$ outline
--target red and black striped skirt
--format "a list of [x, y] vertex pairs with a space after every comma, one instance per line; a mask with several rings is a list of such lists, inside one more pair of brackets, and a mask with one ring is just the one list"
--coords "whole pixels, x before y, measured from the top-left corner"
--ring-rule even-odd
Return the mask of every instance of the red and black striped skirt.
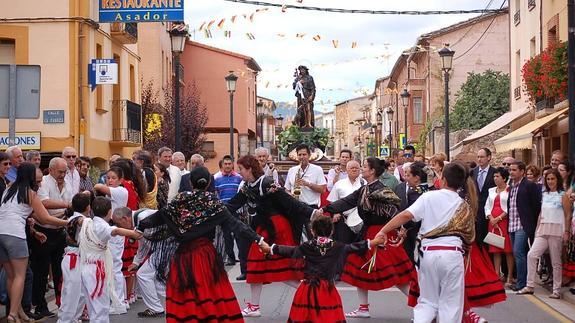
[[326, 280], [322, 280], [312, 281], [304, 280], [299, 286], [295, 293], [293, 301], [289, 315], [288, 322], [293, 323], [316, 322], [328, 322], [332, 323], [341, 322], [346, 322], [341, 300], [340, 296], [334, 284]]
[[575, 261], [569, 261], [563, 263], [563, 276], [566, 277], [572, 278], [575, 277]]
[[[265, 256], [260, 250], [257, 244], [253, 243], [250, 248], [247, 261], [246, 283], [265, 283], [278, 282], [292, 280], [301, 280], [303, 277], [303, 262], [292, 259], [281, 257], [277, 255], [271, 255]], [[274, 243], [280, 245], [297, 246], [296, 242], [294, 241], [290, 223], [283, 215], [274, 215], [270, 218], [276, 233]], [[269, 241], [269, 236], [268, 232], [260, 227], [255, 230], [259, 234], [267, 241]]]
[[[419, 293], [419, 289], [417, 283], [417, 275], [413, 264], [402, 246], [389, 246], [380, 247], [367, 251], [364, 255], [352, 254], [348, 255], [340, 280], [364, 290], [382, 290], [398, 285], [410, 284], [410, 290], [408, 300], [409, 306], [415, 306]], [[367, 231], [363, 238], [368, 240], [373, 238], [384, 225], [373, 225], [368, 227]], [[375, 251], [377, 253], [376, 262], [374, 267], [369, 273], [367, 264]], [[391, 239], [395, 238], [395, 233], [389, 233], [388, 236]]]
[[[184, 249], [180, 245], [179, 263], [172, 259], [168, 280], [166, 294], [166, 322], [244, 322], [242, 314], [233, 289], [225, 272], [216, 274], [213, 269], [213, 261], [217, 261], [218, 256], [212, 242], [206, 238], [201, 238], [190, 242]], [[180, 290], [181, 282], [179, 278], [179, 271], [191, 272], [196, 288]], [[191, 263], [193, 268], [182, 268]]]
[[486, 248], [480, 249], [474, 241], [471, 247], [465, 275], [465, 287], [466, 305], [469, 307], [478, 307], [491, 305], [506, 300], [506, 294], [503, 284], [495, 271]]
[[135, 276], [136, 272], [132, 272], [128, 271], [128, 268], [132, 263], [137, 252], [138, 246], [138, 241], [125, 237], [124, 246], [124, 250], [122, 256], [122, 272], [125, 277], [130, 277]]

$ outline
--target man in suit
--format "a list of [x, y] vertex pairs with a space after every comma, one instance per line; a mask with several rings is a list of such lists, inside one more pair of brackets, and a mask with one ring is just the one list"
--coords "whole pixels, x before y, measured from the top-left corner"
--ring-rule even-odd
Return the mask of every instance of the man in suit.
[[514, 290], [521, 290], [526, 286], [527, 266], [528, 241], [533, 241], [537, 224], [539, 214], [541, 210], [541, 205], [542, 193], [537, 184], [528, 180], [524, 177], [526, 167], [524, 163], [520, 161], [516, 161], [511, 164], [510, 169], [511, 186], [508, 200], [509, 230], [517, 271], [517, 283]]
[[[178, 193], [187, 191], [191, 191], [192, 189], [190, 178], [190, 172], [182, 176], [179, 186]], [[204, 166], [204, 160], [203, 155], [195, 154], [190, 157], [190, 161], [191, 165], [190, 170], [200, 166]], [[207, 190], [210, 192], [215, 192], [215, 181], [212, 175], [210, 184]]]
[[480, 247], [484, 246], [483, 240], [487, 234], [488, 228], [488, 221], [485, 214], [484, 208], [489, 195], [488, 189], [496, 186], [493, 177], [495, 169], [489, 165], [492, 157], [492, 153], [489, 148], [482, 148], [477, 153], [477, 167], [474, 168], [472, 172], [473, 177], [478, 193], [478, 209], [476, 221], [476, 238], [475, 240]]

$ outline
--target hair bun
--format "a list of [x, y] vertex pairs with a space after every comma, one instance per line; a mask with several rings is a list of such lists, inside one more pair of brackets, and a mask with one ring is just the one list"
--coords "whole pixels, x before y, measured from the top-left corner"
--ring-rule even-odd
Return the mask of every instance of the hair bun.
[[203, 185], [207, 185], [207, 180], [205, 178], [201, 178], [197, 180], [197, 184]]

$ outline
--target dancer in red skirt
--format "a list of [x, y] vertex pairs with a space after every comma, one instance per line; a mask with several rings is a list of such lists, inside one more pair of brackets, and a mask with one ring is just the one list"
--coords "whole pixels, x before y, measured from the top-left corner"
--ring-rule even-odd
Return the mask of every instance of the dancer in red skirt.
[[[368, 298], [368, 290], [383, 290], [395, 286], [408, 296], [409, 305], [414, 306], [418, 297], [417, 284], [417, 276], [413, 264], [401, 245], [383, 247], [363, 255], [352, 254], [348, 256], [340, 280], [357, 287], [360, 305], [358, 309], [345, 315], [349, 317], [370, 317]], [[379, 181], [379, 177], [387, 168], [387, 162], [370, 156], [364, 163], [362, 176], [369, 183], [346, 197], [323, 208], [324, 211], [334, 214], [343, 212], [356, 207], [365, 225], [359, 235], [364, 239], [373, 239], [379, 231], [397, 212], [400, 202], [396, 194]], [[374, 266], [367, 265], [376, 252]]]
[[264, 253], [271, 252], [272, 255], [278, 255], [295, 259], [305, 259], [304, 272], [304, 279], [299, 286], [294, 296], [289, 316], [288, 322], [345, 322], [345, 317], [340, 296], [334, 284], [334, 278], [337, 270], [343, 263], [347, 254], [351, 252], [361, 254], [381, 243], [383, 239], [375, 240], [365, 240], [351, 244], [346, 244], [335, 241], [330, 238], [333, 232], [333, 225], [331, 217], [319, 216], [313, 220], [311, 226], [314, 239], [306, 242], [297, 247], [273, 244], [270, 249], [264, 242], [261, 248]]
[[140, 230], [156, 227], [155, 233], [147, 237], [152, 243], [152, 252], [159, 255], [152, 263], [157, 271], [157, 278], [166, 284], [166, 312], [167, 322], [243, 322], [242, 314], [233, 290], [227, 276], [221, 256], [216, 252], [212, 242], [215, 227], [218, 225], [227, 226], [233, 233], [262, 244], [264, 239], [239, 220], [232, 216], [215, 194], [205, 191], [209, 186], [211, 175], [205, 167], [197, 167], [190, 173], [190, 180], [194, 189], [190, 192], [182, 192], [163, 209], [141, 221], [138, 226]]
[[[272, 177], [266, 177], [259, 163], [255, 157], [248, 155], [242, 157], [237, 161], [239, 174], [243, 177], [245, 183], [238, 193], [226, 203], [231, 213], [247, 205], [250, 221], [252, 227], [269, 242], [283, 245], [298, 246], [301, 238], [301, 228], [315, 212], [322, 213], [297, 200], [287, 193], [284, 189], [277, 186]], [[247, 307], [242, 311], [244, 316], [255, 317], [261, 316], [260, 305], [260, 300], [263, 284], [275, 282], [283, 282], [295, 288], [299, 285], [299, 281], [304, 277], [301, 266], [294, 266], [292, 260], [276, 256], [265, 256], [259, 249], [258, 245], [252, 244], [248, 256], [246, 281], [250, 284], [251, 294], [251, 301], [247, 303]]]

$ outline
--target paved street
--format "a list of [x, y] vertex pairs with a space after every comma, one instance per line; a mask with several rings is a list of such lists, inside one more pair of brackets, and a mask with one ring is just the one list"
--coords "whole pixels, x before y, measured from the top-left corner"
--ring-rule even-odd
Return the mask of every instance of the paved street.
[[[478, 313], [492, 323], [514, 323], [535, 322], [540, 323], [575, 322], [575, 313], [574, 306], [562, 300], [551, 300], [547, 298], [548, 291], [538, 289], [539, 298], [535, 296], [519, 296], [512, 294], [508, 294], [508, 299], [505, 303], [496, 305], [488, 309], [477, 309]], [[402, 293], [395, 288], [384, 292], [370, 293], [370, 308], [372, 319], [350, 319], [349, 322], [386, 322], [393, 323], [410, 322], [413, 310], [405, 305], [406, 301]], [[263, 314], [262, 318], [248, 318], [246, 322], [270, 323], [283, 322], [287, 321], [288, 314], [295, 289], [280, 283], [264, 287], [261, 304]], [[161, 322], [165, 319], [138, 319], [136, 313], [145, 309], [142, 301], [138, 301], [127, 314], [119, 316], [111, 316], [111, 322]], [[346, 284], [339, 284], [338, 289], [341, 295], [345, 311], [356, 309], [357, 305], [356, 289]], [[239, 274], [239, 266], [235, 266], [228, 271], [238, 299], [241, 303], [249, 297], [249, 286], [243, 282], [236, 282], [234, 278]], [[55, 318], [45, 322], [56, 322]], [[548, 304], [556, 309], [551, 308]]]

